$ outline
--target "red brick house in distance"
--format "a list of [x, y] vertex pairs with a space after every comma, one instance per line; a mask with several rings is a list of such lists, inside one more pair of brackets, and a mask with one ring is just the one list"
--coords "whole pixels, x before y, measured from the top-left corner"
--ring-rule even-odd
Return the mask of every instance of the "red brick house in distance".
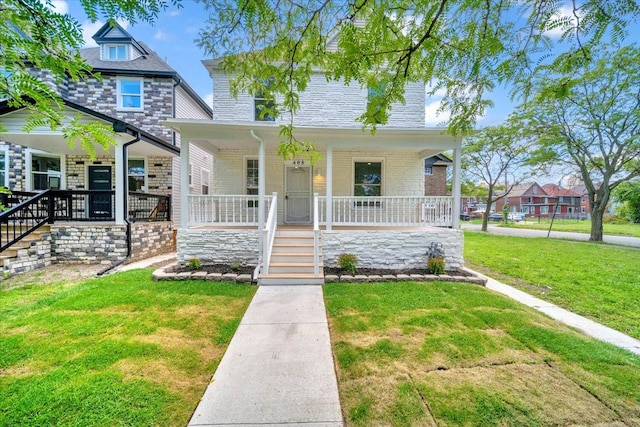
[[[551, 218], [555, 208], [556, 218], [580, 218], [585, 216], [580, 211], [581, 195], [572, 190], [561, 187], [555, 184], [546, 184], [542, 186], [534, 182], [535, 183], [528, 183], [516, 184], [511, 190], [506, 199], [506, 202], [509, 206], [509, 211], [515, 213], [522, 213], [527, 218]], [[496, 202], [495, 207], [495, 212], [501, 212], [505, 203], [505, 199], [503, 198]]]

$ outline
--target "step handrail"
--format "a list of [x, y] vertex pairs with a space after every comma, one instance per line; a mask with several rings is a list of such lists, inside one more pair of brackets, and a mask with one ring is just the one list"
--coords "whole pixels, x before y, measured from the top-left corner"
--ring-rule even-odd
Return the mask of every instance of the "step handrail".
[[0, 230], [0, 252], [5, 250], [45, 224], [52, 221], [53, 199], [50, 189], [43, 191], [15, 206], [1, 213], [0, 214], [0, 224], [5, 225]]
[[263, 235], [263, 249], [262, 254], [263, 258], [262, 263], [262, 271], [264, 275], [268, 274], [274, 240], [277, 229], [277, 193], [275, 192], [271, 194], [273, 195], [267, 219], [264, 230], [262, 231]]
[[319, 208], [318, 210], [319, 202], [319, 198], [318, 193], [314, 193], [313, 210], [313, 214], [314, 222], [313, 226], [314, 236], [314, 275], [317, 276], [319, 275], [319, 239], [320, 230], [319, 227]]

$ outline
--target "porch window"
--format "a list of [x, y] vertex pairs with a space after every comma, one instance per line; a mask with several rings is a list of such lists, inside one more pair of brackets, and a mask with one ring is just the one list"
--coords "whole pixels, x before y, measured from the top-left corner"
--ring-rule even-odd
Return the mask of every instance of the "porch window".
[[46, 156], [38, 154], [33, 154], [31, 157], [32, 190], [45, 190], [51, 188], [60, 188], [61, 172], [61, 162], [60, 157], [54, 156]]
[[209, 189], [210, 175], [209, 171], [205, 169], [201, 169], [201, 194], [206, 195], [210, 194], [209, 193]]
[[[245, 181], [246, 195], [258, 195], [259, 171], [259, 163], [258, 159], [246, 159], [246, 166]], [[248, 208], [257, 207], [257, 200], [248, 200]]]
[[189, 186], [192, 186], [193, 184], [193, 166], [190, 162], [189, 165], [188, 182]]
[[[382, 162], [378, 161], [356, 161], [354, 164], [354, 182], [353, 195], [359, 197], [378, 197], [382, 195]], [[380, 202], [364, 202], [369, 206], [373, 206]], [[359, 206], [363, 204], [358, 203]]]
[[117, 107], [121, 110], [128, 110], [139, 111], [143, 110], [143, 80], [139, 78], [117, 78]]
[[129, 191], [142, 191], [147, 188], [145, 185], [145, 163], [144, 159], [128, 159], [128, 187]]

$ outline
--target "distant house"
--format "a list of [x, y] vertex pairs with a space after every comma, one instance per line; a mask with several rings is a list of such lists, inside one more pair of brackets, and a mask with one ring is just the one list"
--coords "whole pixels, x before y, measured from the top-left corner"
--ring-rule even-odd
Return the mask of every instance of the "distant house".
[[[118, 24], [114, 27], [106, 24], [93, 36], [98, 47], [83, 49], [79, 52], [101, 77], [76, 82], [69, 79], [55, 83], [46, 71], [35, 69], [31, 71], [56, 89], [64, 101], [65, 115], [108, 125], [116, 131], [116, 143], [107, 153], [98, 147], [98, 157], [92, 161], [80, 147], [70, 147], [61, 132], [43, 128], [25, 134], [23, 128], [28, 112], [10, 107], [6, 101], [0, 104], [0, 122], [7, 130], [0, 135], [0, 183], [13, 191], [13, 196], [3, 198], [6, 206], [24, 211], [3, 213], [2, 236], [0, 242], [5, 270], [18, 271], [49, 263], [88, 262], [110, 263], [123, 260], [126, 256], [141, 257], [171, 250], [173, 246], [173, 220], [179, 220], [181, 214], [173, 200], [179, 200], [181, 192], [197, 194], [207, 193], [211, 185], [213, 162], [211, 156], [195, 147], [188, 162], [189, 185], [182, 187], [179, 182], [180, 137], [159, 123], [163, 120], [173, 118], [211, 119], [212, 110], [175, 71], [145, 44], [136, 40]], [[16, 227], [16, 218], [25, 216], [28, 211], [34, 229], [47, 222], [49, 226], [41, 241], [29, 244], [43, 246], [34, 251], [8, 248], [14, 239], [7, 239], [7, 227]]]
[[534, 218], [550, 218], [553, 214], [555, 209], [556, 217], [579, 217], [580, 195], [571, 190], [560, 187], [554, 184], [546, 184], [542, 186], [534, 182], [529, 183], [515, 184], [505, 199], [503, 198], [496, 202], [496, 212], [501, 212], [506, 201], [509, 207], [509, 211], [515, 213], [522, 213], [525, 217]]
[[444, 196], [448, 195], [447, 186], [447, 168], [453, 166], [453, 161], [443, 153], [439, 153], [424, 160], [424, 174], [425, 196]]

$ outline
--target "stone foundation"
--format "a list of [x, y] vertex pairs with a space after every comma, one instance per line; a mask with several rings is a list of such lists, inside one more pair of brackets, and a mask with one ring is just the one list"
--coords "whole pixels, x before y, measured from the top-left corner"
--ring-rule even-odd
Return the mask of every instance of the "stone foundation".
[[335, 230], [322, 232], [322, 248], [324, 265], [328, 267], [338, 267], [337, 261], [339, 256], [344, 253], [354, 254], [358, 259], [357, 267], [366, 268], [397, 269], [426, 268], [426, 253], [428, 248], [432, 242], [439, 242], [443, 244], [446, 269], [457, 269], [463, 267], [463, 250], [464, 236], [462, 230], [458, 230], [443, 228], [432, 228], [421, 230]]
[[168, 221], [162, 222], [136, 222], [131, 225], [131, 243], [132, 247], [131, 260], [134, 261], [148, 258], [154, 256], [164, 254], [173, 251], [175, 246], [172, 222]]
[[110, 224], [101, 225], [91, 224], [76, 224], [72, 225], [60, 224], [54, 224], [50, 226], [51, 234], [51, 246], [52, 262], [62, 264], [75, 264], [79, 263], [92, 264], [100, 263], [105, 264], [110, 264], [124, 259], [127, 255], [126, 226]]
[[256, 265], [259, 257], [259, 233], [257, 229], [237, 229], [216, 230], [180, 229], [177, 234], [177, 258], [179, 262], [184, 262], [191, 258], [199, 258], [202, 262], [225, 263], [237, 262]]

